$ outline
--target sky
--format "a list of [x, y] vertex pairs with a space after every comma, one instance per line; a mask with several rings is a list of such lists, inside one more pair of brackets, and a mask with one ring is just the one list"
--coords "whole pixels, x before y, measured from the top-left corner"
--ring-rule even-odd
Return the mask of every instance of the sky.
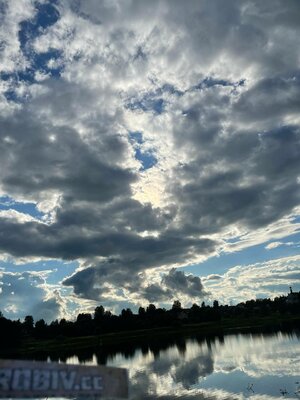
[[300, 287], [300, 0], [119, 0], [0, 0], [0, 309], [5, 316], [14, 319], [32, 315], [36, 319], [75, 318], [78, 312], [92, 312], [98, 304], [118, 314], [122, 308], [136, 309], [151, 303], [168, 309], [177, 298], [185, 307], [218, 299], [221, 304], [235, 304], [250, 299], [280, 296]]

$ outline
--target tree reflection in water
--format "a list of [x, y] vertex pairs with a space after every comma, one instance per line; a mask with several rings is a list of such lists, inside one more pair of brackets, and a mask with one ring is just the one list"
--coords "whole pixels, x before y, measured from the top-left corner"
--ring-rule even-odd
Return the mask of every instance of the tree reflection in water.
[[[71, 363], [77, 362], [87, 364], [102, 364], [128, 368], [130, 379], [130, 399], [135, 400], [141, 399], [150, 400], [170, 400], [176, 398], [183, 400], [194, 400], [198, 399], [209, 400], [242, 400], [246, 399], [259, 400], [271, 400], [283, 398], [292, 399], [300, 398], [297, 383], [300, 379], [300, 335], [295, 332], [291, 333], [279, 333], [267, 334], [240, 334], [206, 338], [200, 336], [186, 339], [162, 339], [146, 344], [119, 346], [87, 352], [81, 352], [71, 357], [59, 358], [63, 361]], [[286, 390], [283, 396], [282, 387]]]

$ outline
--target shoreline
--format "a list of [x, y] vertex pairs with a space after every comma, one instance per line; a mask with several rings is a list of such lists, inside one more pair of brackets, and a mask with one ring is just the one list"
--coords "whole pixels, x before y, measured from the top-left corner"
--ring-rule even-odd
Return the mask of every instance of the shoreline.
[[191, 336], [204, 337], [220, 336], [237, 333], [268, 333], [282, 331], [290, 331], [296, 329], [300, 329], [300, 315], [286, 316], [271, 315], [267, 317], [248, 318], [238, 319], [224, 319], [217, 321], [193, 324], [184, 324], [174, 327], [157, 327], [149, 329], [137, 330], [130, 330], [99, 335], [76, 337], [59, 337], [52, 339], [41, 340], [30, 338], [22, 341], [17, 347], [13, 348], [0, 349], [0, 358], [10, 357], [15, 358], [39, 357], [63, 355], [63, 356], [91, 350], [100, 351], [107, 351], [117, 349], [122, 352], [122, 347], [145, 345], [168, 338], [171, 340], [190, 337]]

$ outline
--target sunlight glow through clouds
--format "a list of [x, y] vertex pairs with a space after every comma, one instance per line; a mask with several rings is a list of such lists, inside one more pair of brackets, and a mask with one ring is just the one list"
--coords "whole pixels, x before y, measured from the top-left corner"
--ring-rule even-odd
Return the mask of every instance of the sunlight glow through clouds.
[[[288, 245], [290, 236], [299, 234], [299, 195], [300, 141], [299, 108], [300, 79], [299, 68], [299, 6], [297, 2], [279, 0], [228, 2], [224, 5], [217, 0], [191, 0], [187, 8], [184, 1], [75, 1], [70, 0], [44, 1], [4, 0], [0, 8], [0, 190], [5, 199], [0, 204], [0, 258], [11, 257], [18, 266], [21, 260], [62, 261], [62, 271], [55, 284], [58, 295], [51, 306], [44, 291], [38, 290], [37, 302], [43, 297], [53, 310], [72, 313], [79, 303], [91, 308], [97, 301], [117, 310], [126, 304], [134, 307], [151, 299], [159, 304], [171, 303], [173, 293], [181, 296], [185, 305], [199, 298], [222, 295], [221, 284], [233, 301], [245, 300], [247, 296], [283, 293], [288, 277], [278, 287], [266, 264], [260, 263], [272, 289], [263, 287], [255, 278], [258, 255], [253, 251], [251, 262], [243, 260], [244, 253], [261, 245], [266, 260], [275, 260], [277, 274], [285, 270], [288, 254], [293, 258], [297, 247]], [[206, 281], [205, 262], [217, 257], [225, 260], [228, 254], [240, 254], [240, 262], [229, 265], [218, 282]], [[234, 295], [227, 276], [236, 274], [236, 265], [249, 265], [237, 280], [242, 296]], [[66, 261], [77, 262], [80, 267], [71, 270], [63, 266]], [[174, 273], [174, 268], [187, 267], [183, 275]], [[299, 285], [295, 274], [290, 280], [291, 285]], [[193, 281], [199, 289], [198, 297], [193, 291]], [[210, 275], [221, 272], [213, 267]], [[64, 306], [58, 297], [65, 295]], [[195, 264], [192, 276], [188, 269]], [[246, 274], [252, 286], [246, 285]]]

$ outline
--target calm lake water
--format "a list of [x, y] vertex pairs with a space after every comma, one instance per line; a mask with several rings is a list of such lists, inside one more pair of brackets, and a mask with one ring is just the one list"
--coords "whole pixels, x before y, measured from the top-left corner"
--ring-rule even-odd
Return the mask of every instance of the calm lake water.
[[150, 400], [159, 399], [170, 400], [176, 398], [184, 400], [204, 399], [209, 400], [226, 399], [230, 400], [239, 399], [265, 400], [270, 399], [300, 399], [300, 333], [285, 334], [279, 333], [267, 335], [259, 334], [239, 334], [207, 339], [184, 339], [171, 343], [157, 343], [153, 347], [145, 346], [141, 348], [130, 348], [125, 352], [117, 352], [103, 356], [95, 354], [84, 360], [75, 356], [67, 358], [67, 363], [80, 363], [88, 365], [93, 365], [99, 363], [111, 366], [123, 367], [129, 369], [130, 385], [130, 398]]

